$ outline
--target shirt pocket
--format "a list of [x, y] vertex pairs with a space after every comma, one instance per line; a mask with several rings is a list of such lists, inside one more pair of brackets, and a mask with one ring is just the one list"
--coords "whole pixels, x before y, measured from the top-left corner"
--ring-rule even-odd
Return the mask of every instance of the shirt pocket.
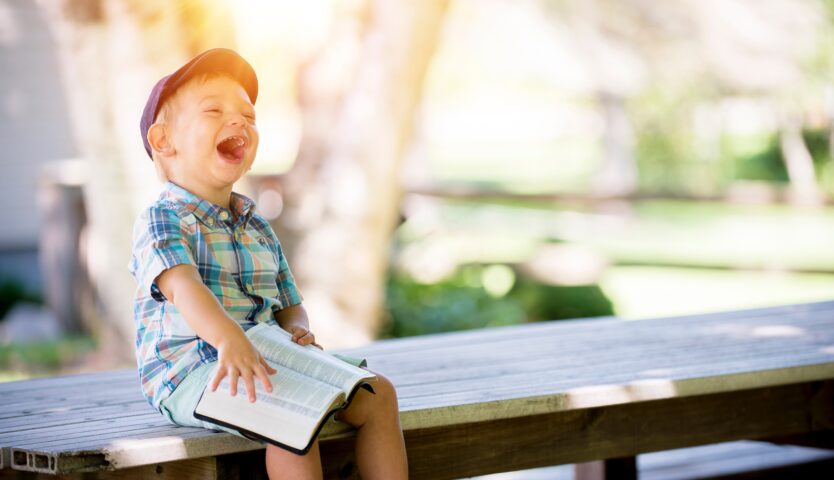
[[279, 295], [277, 284], [277, 279], [279, 271], [279, 267], [277, 253], [277, 249], [273, 247], [272, 242], [264, 236], [256, 236], [256, 241], [251, 242], [249, 250], [252, 260], [251, 282], [260, 296], [278, 299]]

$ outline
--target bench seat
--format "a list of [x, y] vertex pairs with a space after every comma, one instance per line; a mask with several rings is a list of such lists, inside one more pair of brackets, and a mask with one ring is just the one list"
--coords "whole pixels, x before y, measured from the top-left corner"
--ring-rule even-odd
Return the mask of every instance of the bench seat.
[[[539, 323], [380, 341], [345, 353], [367, 357], [371, 369], [385, 374], [397, 386], [412, 478], [452, 478], [543, 466], [632, 456], [642, 453], [744, 439], [781, 438], [830, 438], [828, 430], [834, 429], [834, 301], [761, 309], [635, 321], [604, 318]], [[218, 479], [242, 468], [262, 446], [230, 434], [169, 425], [140, 395], [135, 370], [117, 371], [0, 383], [0, 457], [5, 468], [54, 474], [122, 470]], [[352, 431], [334, 424], [321, 437], [328, 478], [352, 475]]]

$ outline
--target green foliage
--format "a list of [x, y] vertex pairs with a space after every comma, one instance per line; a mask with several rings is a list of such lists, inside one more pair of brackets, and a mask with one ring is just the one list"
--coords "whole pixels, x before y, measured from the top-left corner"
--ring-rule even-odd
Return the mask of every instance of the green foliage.
[[527, 314], [526, 321], [541, 321], [614, 315], [613, 304], [598, 285], [558, 286], [541, 284], [530, 280], [521, 279], [508, 294], [509, 298], [518, 302]]
[[544, 285], [525, 279], [519, 280], [505, 296], [497, 298], [489, 295], [484, 288], [472, 281], [470, 274], [464, 270], [453, 278], [434, 284], [420, 284], [403, 274], [395, 273], [389, 277], [386, 293], [388, 320], [380, 333], [380, 337], [401, 337], [433, 333], [517, 324], [536, 321], [610, 315], [614, 312], [611, 302], [596, 285], [567, 287]]
[[0, 282], [0, 320], [1, 322], [8, 312], [17, 302], [43, 303], [39, 295], [27, 291], [23, 284], [18, 281], [9, 279], [2, 279]]
[[694, 113], [698, 106], [715, 98], [717, 92], [707, 81], [698, 84], [658, 85], [648, 88], [629, 102], [628, 109], [636, 137], [635, 153], [639, 174], [639, 187], [641, 191], [657, 193], [712, 193], [721, 188], [722, 179], [709, 145], [703, 145], [694, 133], [693, 124]]
[[95, 350], [95, 342], [91, 337], [83, 336], [68, 336], [55, 341], [0, 345], [0, 372], [11, 371], [34, 373], [56, 373], [63, 367], [79, 360], [86, 354]]
[[733, 140], [727, 140], [731, 145], [728, 149], [732, 159], [735, 163], [735, 178], [746, 180], [755, 180], [782, 183], [788, 183], [788, 173], [781, 153], [778, 135], [772, 134], [767, 136], [762, 148], [755, 153], [736, 155], [737, 148], [733, 148]]
[[829, 131], [822, 129], [807, 129], [803, 131], [803, 138], [814, 161], [815, 166], [818, 168], [829, 161], [830, 157], [829, 146]]
[[[727, 150], [735, 163], [735, 178], [742, 179], [767, 181], [781, 183], [787, 183], [789, 179], [781, 149], [779, 137], [776, 132], [765, 137], [764, 141], [760, 143], [759, 150], [750, 152], [749, 147], [745, 148], [739, 145], [746, 143], [744, 139], [738, 139], [727, 140], [730, 144]], [[820, 129], [816, 130], [806, 129], [803, 133], [803, 139], [813, 159], [818, 177], [824, 186], [828, 183], [825, 179], [830, 175], [831, 167], [828, 132]]]
[[386, 301], [389, 319], [380, 334], [381, 337], [401, 337], [458, 330], [462, 330], [493, 326], [518, 324], [524, 322], [524, 312], [518, 304], [505, 298], [497, 299], [490, 297], [483, 288], [463, 285], [456, 281], [447, 281], [427, 285], [418, 283], [401, 274], [394, 274], [389, 279], [386, 292]]

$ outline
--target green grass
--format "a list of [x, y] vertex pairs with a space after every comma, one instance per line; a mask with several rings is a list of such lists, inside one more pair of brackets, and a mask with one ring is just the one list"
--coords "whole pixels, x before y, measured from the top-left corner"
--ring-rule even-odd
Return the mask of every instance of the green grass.
[[701, 313], [830, 300], [834, 299], [834, 275], [779, 272], [724, 271], [651, 267], [614, 267], [606, 272], [600, 284], [601, 288], [612, 301], [617, 315], [627, 319], [636, 319]]
[[0, 383], [8, 382], [13, 381], [25, 380], [33, 377], [32, 375], [19, 372], [6, 372], [0, 371]]
[[[573, 212], [539, 202], [500, 204], [448, 201], [441, 206], [440, 221], [445, 231], [432, 235], [432, 240], [471, 257], [482, 253], [486, 263], [524, 257], [541, 242], [571, 242], [594, 248], [615, 263], [684, 266], [779, 269], [834, 272], [834, 249], [830, 246], [834, 237], [834, 208], [800, 209], [784, 206], [755, 206], [663, 201], [643, 202], [635, 205], [631, 211], [620, 215], [603, 211]], [[407, 222], [405, 230], [413, 240], [418, 236]], [[498, 251], [502, 254], [491, 259], [491, 251]]]
[[60, 373], [61, 369], [81, 360], [88, 353], [92, 352], [95, 348], [95, 342], [91, 337], [81, 336], [68, 336], [54, 341], [0, 345], [0, 381], [17, 379], [35, 375], [54, 374]]
[[834, 299], [834, 208], [800, 209], [782, 205], [764, 206], [658, 201], [640, 203], [623, 212], [575, 211], [543, 202], [512, 201], [506, 202], [443, 201], [438, 214], [428, 220], [414, 217], [400, 228], [401, 240], [413, 251], [423, 248], [432, 255], [422, 255], [415, 258], [439, 258], [436, 252], [442, 252], [446, 261], [459, 264], [522, 264], [545, 244], [576, 245], [595, 253], [609, 264], [596, 281], [613, 304], [616, 314], [626, 318], [642, 318]]
[[781, 206], [724, 206], [716, 204], [689, 204], [669, 202], [654, 202], [638, 206], [632, 219], [607, 235], [582, 238], [581, 241], [599, 249], [617, 261], [631, 263], [760, 268], [834, 272], [834, 249], [830, 247], [834, 234], [834, 209], [802, 210]]
[[525, 192], [578, 191], [586, 187], [598, 167], [600, 152], [600, 143], [592, 138], [573, 137], [542, 143], [531, 142], [523, 145], [484, 141], [474, 145], [469, 143], [458, 145], [451, 144], [430, 146], [428, 161], [433, 181], [441, 184], [448, 183], [479, 184], [514, 192]]

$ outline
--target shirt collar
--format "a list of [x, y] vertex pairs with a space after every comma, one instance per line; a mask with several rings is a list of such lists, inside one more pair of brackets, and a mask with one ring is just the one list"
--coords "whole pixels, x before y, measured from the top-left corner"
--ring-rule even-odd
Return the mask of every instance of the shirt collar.
[[182, 205], [192, 213], [198, 220], [211, 227], [219, 223], [229, 221], [232, 217], [232, 210], [237, 213], [237, 224], [246, 224], [254, 212], [255, 203], [250, 198], [235, 192], [231, 192], [230, 209], [226, 209], [201, 198], [175, 183], [168, 181], [165, 186], [160, 198], [175, 202]]

